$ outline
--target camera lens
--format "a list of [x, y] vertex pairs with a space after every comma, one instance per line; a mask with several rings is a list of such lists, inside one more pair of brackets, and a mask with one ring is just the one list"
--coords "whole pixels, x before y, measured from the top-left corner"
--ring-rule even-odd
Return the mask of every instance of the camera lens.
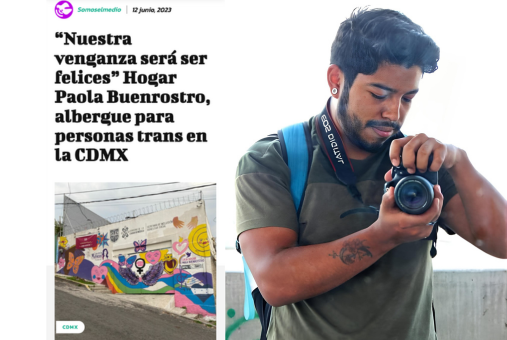
[[413, 181], [404, 185], [400, 192], [400, 199], [403, 205], [411, 209], [418, 209], [427, 202], [427, 195], [420, 182]]
[[410, 214], [421, 214], [428, 210], [432, 203], [434, 196], [432, 185], [425, 178], [418, 176], [408, 176], [399, 181], [395, 188], [395, 200], [399, 208], [403, 211]]

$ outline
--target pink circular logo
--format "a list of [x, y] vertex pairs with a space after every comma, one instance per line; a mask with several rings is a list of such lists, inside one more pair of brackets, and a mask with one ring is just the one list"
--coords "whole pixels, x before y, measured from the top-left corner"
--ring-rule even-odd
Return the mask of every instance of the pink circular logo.
[[73, 8], [72, 4], [68, 1], [61, 1], [56, 4], [55, 9], [55, 13], [58, 17], [62, 19], [66, 19], [70, 17], [71, 16], [73, 12]]

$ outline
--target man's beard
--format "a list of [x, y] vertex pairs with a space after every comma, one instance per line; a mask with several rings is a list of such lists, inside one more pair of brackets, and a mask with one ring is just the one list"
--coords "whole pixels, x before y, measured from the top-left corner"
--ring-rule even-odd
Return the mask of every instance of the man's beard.
[[339, 99], [337, 113], [342, 130], [346, 138], [356, 146], [361, 149], [370, 153], [376, 153], [381, 150], [385, 142], [389, 139], [370, 142], [361, 137], [361, 132], [370, 127], [390, 127], [394, 129], [392, 136], [401, 129], [400, 125], [396, 122], [373, 120], [371, 120], [363, 124], [361, 120], [352, 112], [348, 113], [348, 106], [350, 85], [345, 85], [342, 94]]

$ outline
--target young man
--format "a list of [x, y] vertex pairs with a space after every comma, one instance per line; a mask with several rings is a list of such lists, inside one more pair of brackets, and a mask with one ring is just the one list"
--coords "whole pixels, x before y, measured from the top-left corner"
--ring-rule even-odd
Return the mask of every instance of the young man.
[[[437, 69], [439, 49], [420, 27], [398, 11], [378, 10], [358, 10], [341, 25], [332, 47], [331, 62], [327, 75], [331, 97], [322, 113], [309, 120], [313, 145], [311, 164], [302, 206], [298, 215], [290, 191], [290, 171], [284, 160], [278, 138], [271, 136], [263, 139], [252, 146], [239, 163], [236, 182], [237, 194], [237, 229], [242, 251], [263, 297], [273, 308], [258, 312], [268, 328], [268, 339], [436, 339], [432, 308], [432, 269], [431, 260], [432, 240], [425, 239], [431, 234], [435, 223], [450, 233], [456, 233], [484, 251], [496, 257], [507, 258], [506, 201], [473, 167], [463, 150], [422, 134], [404, 137], [399, 131], [408, 113], [423, 73], [431, 73]], [[412, 215], [402, 212], [395, 203], [393, 187], [384, 194], [384, 183], [392, 179], [390, 169], [400, 164], [400, 154], [408, 173], [438, 171], [439, 185], [434, 185], [434, 199], [430, 208], [422, 214]], [[334, 171], [333, 157], [349, 165], [353, 175], [345, 181]], [[326, 128], [331, 124], [342, 141], [344, 150], [327, 145], [332, 138]], [[378, 214], [371, 206], [380, 207]]]

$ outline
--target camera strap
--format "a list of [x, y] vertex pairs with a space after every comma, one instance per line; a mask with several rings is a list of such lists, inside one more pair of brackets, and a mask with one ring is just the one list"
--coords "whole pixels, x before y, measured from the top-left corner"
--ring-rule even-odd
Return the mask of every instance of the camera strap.
[[336, 126], [329, 113], [329, 109], [330, 99], [329, 99], [323, 112], [317, 116], [317, 133], [322, 144], [326, 155], [331, 164], [337, 178], [341, 182], [346, 186], [350, 194], [357, 200], [362, 203], [363, 203], [361, 195], [356, 186], [357, 179], [350, 160], [347, 155], [342, 139]]
[[[356, 186], [357, 179], [351, 162], [347, 155], [345, 147], [338, 129], [331, 117], [329, 107], [331, 99], [330, 97], [323, 112], [316, 117], [317, 131], [321, 143], [324, 147], [323, 149], [335, 173], [336, 178], [345, 185], [352, 197], [364, 205], [361, 195]], [[346, 212], [342, 218], [349, 214], [363, 212], [374, 212], [378, 214], [378, 208], [370, 206], [370, 207], [359, 208]], [[404, 136], [400, 131], [392, 138], [400, 138]]]

